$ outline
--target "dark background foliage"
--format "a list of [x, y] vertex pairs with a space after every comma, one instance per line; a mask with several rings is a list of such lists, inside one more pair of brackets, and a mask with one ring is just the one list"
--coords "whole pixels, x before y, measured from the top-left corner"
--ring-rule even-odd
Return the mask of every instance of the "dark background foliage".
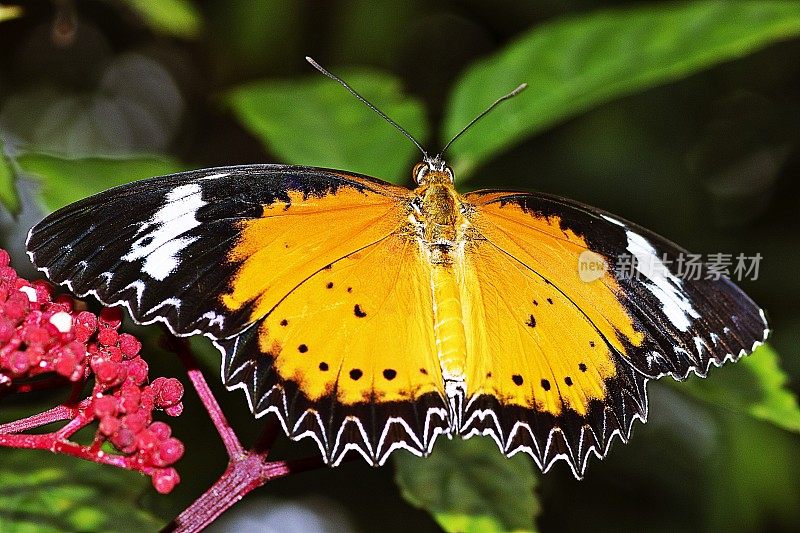
[[[469, 466], [495, 453], [477, 448], [457, 448], [421, 462], [405, 458], [378, 470], [356, 463], [274, 482], [250, 497], [247, 512], [258, 520], [282, 520], [269, 510], [292, 501], [291, 513], [320, 512], [358, 530], [434, 531], [438, 528], [533, 527], [532, 515], [541, 530], [779, 530], [800, 529], [800, 413], [790, 392], [800, 389], [800, 226], [797, 215], [800, 129], [800, 16], [790, 2], [635, 2], [590, 0], [312, 1], [253, 0], [246, 2], [53, 0], [0, 8], [0, 60], [0, 137], [6, 160], [0, 173], [0, 245], [15, 252], [15, 266], [34, 274], [22, 251], [25, 231], [47, 211], [117, 183], [186, 168], [274, 161], [342, 167], [410, 185], [410, 168], [418, 157], [408, 142], [302, 60], [308, 54], [340, 74], [434, 150], [483, 106], [523, 81], [528, 91], [453, 147], [452, 159], [462, 191], [485, 187], [536, 189], [578, 199], [640, 223], [698, 253], [763, 254], [759, 278], [741, 286], [768, 311], [773, 328], [772, 347], [746, 363], [712, 372], [708, 382], [652, 383], [650, 423], [636, 428], [630, 445], [615, 444], [608, 460], [591, 462], [586, 480], [577, 482], [562, 464], [546, 475], [532, 474], [530, 461], [515, 462], [521, 480], [512, 492], [492, 489], [499, 476], [515, 477], [505, 464], [470, 477]], [[180, 467], [184, 482], [171, 497], [159, 497], [143, 483], [130, 503], [154, 524], [166, 522], [210, 484], [224, 466], [224, 452], [198, 404], [189, 404], [175, 431], [188, 445]], [[0, 496], [17, 481], [21, 463], [32, 471], [23, 486], [46, 491], [20, 503], [0, 503], [0, 525], [23, 523], [32, 502], [41, 502], [30, 520], [58, 529], [79, 528], [81, 515], [118, 512], [103, 508], [102, 498], [71, 498], [70, 491], [48, 492], [35, 482], [52, 457], [0, 450]], [[226, 411], [243, 432], [259, 432], [240, 393], [223, 393]], [[595, 85], [568, 84], [547, 66], [592, 66]], [[148, 359], [163, 373], [181, 376], [180, 365], [150, 342]], [[774, 5], [786, 7], [785, 23], [771, 33], [754, 30]], [[102, 478], [128, 495], [140, 480], [135, 475], [113, 472]], [[540, 45], [519, 43], [571, 21], [579, 26]], [[274, 455], [299, 456], [313, 451], [309, 444], [281, 441]], [[48, 398], [0, 403], [2, 419]], [[75, 514], [77, 522], [63, 522], [42, 508], [42, 501]], [[198, 341], [210, 375], [217, 373], [218, 353]], [[709, 44], [753, 31], [752, 38], [729, 50]], [[640, 44], [649, 40], [669, 48], [666, 60]], [[635, 74], [623, 81], [614, 61], [624, 61]], [[604, 30], [604, 13], [621, 27]], [[719, 17], [699, 18], [706, 6]], [[76, 469], [82, 479], [95, 464]], [[139, 330], [140, 335], [155, 339], [158, 332]], [[463, 518], [486, 515], [488, 523]]]

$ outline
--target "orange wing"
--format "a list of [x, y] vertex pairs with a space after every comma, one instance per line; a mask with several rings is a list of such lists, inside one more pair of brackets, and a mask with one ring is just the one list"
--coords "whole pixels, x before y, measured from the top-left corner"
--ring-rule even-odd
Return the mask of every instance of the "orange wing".
[[[338, 462], [349, 449], [359, 450], [371, 463], [382, 463], [393, 449], [403, 447], [420, 454], [429, 451], [436, 436], [448, 426], [432, 330], [430, 281], [416, 242], [401, 230], [407, 223], [412, 191], [370, 178], [323, 169], [274, 165], [255, 165], [188, 172], [125, 185], [77, 203], [51, 215], [31, 231], [28, 244], [31, 257], [55, 282], [67, 284], [79, 295], [93, 294], [108, 305], [124, 304], [139, 323], [164, 322], [179, 336], [201, 332], [213, 338], [223, 353], [223, 379], [228, 388], [245, 388], [255, 413], [276, 412], [291, 437], [313, 436], [327, 461]], [[131, 210], [136, 205], [136, 218], [119, 216]]]
[[[470, 221], [480, 236], [468, 244], [460, 276], [467, 347], [466, 405], [461, 431], [466, 436], [479, 433], [492, 435], [506, 455], [527, 451], [546, 471], [557, 458], [566, 458], [576, 475], [581, 476], [592, 452], [603, 457], [616, 434], [626, 441], [634, 419], [647, 419], [646, 380], [669, 372], [681, 380], [692, 370], [704, 376], [709, 366], [751, 352], [766, 337], [766, 324], [758, 307], [728, 280], [692, 282], [682, 280], [668, 270], [655, 274], [644, 269], [645, 263], [676, 256], [682, 250], [650, 232], [583, 205], [544, 195], [487, 191], [468, 194], [465, 199], [471, 207]], [[625, 254], [633, 255], [640, 275], [629, 279], [617, 275], [617, 264]], [[598, 276], [582, 277], [580, 269], [587, 252], [589, 260], [599, 259], [605, 266]]]
[[218, 343], [226, 355], [224, 378], [227, 385], [244, 387], [253, 403], [252, 410], [258, 415], [275, 411], [290, 438], [314, 437], [327, 461], [337, 465], [349, 449], [357, 450], [372, 464], [382, 464], [395, 448], [406, 448], [419, 455], [429, 452], [437, 435], [447, 429], [447, 412], [433, 331], [432, 304], [429, 273], [413, 236], [395, 234], [352, 253], [315, 272], [276, 303], [244, 334]]

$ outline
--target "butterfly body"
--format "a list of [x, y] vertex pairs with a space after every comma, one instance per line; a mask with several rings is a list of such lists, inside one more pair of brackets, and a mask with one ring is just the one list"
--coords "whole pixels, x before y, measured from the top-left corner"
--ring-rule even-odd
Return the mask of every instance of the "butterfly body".
[[[415, 190], [337, 170], [281, 165], [253, 165], [199, 170], [128, 184], [73, 204], [51, 215], [31, 230], [27, 246], [32, 259], [54, 282], [65, 284], [79, 295], [93, 294], [109, 305], [125, 305], [138, 323], [164, 322], [176, 335], [206, 334], [223, 354], [222, 379], [229, 388], [243, 388], [255, 415], [275, 414], [291, 439], [314, 438], [325, 460], [337, 465], [352, 450], [373, 464], [383, 464], [394, 450], [404, 448], [420, 456], [429, 453], [438, 435], [490, 436], [505, 454], [529, 453], [544, 470], [564, 458], [577, 476], [581, 476], [591, 455], [605, 456], [615, 435], [627, 440], [634, 420], [647, 418], [646, 382], [667, 374], [679, 379], [748, 354], [767, 337], [765, 315], [746, 295], [726, 279], [682, 280], [666, 262], [683, 251], [665, 239], [608, 213], [568, 200], [538, 193], [478, 191], [461, 196], [454, 187], [452, 172], [438, 161], [425, 161], [414, 169]], [[599, 277], [588, 282], [579, 277], [580, 259], [588, 252], [605, 263]], [[625, 254], [634, 257], [635, 278], [619, 277], [614, 268]]]

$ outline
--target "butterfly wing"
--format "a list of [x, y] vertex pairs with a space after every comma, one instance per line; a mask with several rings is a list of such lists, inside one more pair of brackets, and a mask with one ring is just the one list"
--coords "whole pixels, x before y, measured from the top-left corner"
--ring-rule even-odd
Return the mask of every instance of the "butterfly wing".
[[[409, 191], [376, 180], [310, 168], [275, 165], [252, 165], [192, 171], [131, 183], [105, 191], [53, 213], [31, 230], [27, 245], [32, 261], [56, 283], [68, 285], [79, 296], [94, 294], [106, 304], [124, 303], [138, 322], [164, 321], [176, 334], [206, 333], [219, 339], [241, 331], [265, 304], [285, 287], [294, 287], [309, 275], [346, 254], [384, 238], [398, 227], [397, 201]], [[234, 277], [239, 285], [235, 295], [230, 290]]]
[[93, 294], [106, 305], [125, 305], [138, 323], [164, 322], [177, 335], [207, 334], [223, 352], [223, 378], [227, 386], [245, 388], [255, 413], [277, 412], [291, 437], [314, 436], [327, 460], [337, 462], [348, 449], [358, 449], [373, 463], [383, 462], [390, 451], [401, 446], [423, 454], [446, 425], [430, 318], [409, 322], [404, 318], [433, 312], [417, 251], [399, 231], [406, 221], [410, 191], [370, 178], [313, 168], [272, 165], [254, 165], [187, 172], [124, 185], [89, 198], [54, 213], [32, 229], [28, 241], [29, 255], [53, 282], [68, 285], [77, 295]]
[[[703, 377], [711, 364], [718, 365], [751, 352], [766, 338], [767, 328], [763, 313], [747, 296], [727, 279], [680, 279], [672, 265], [683, 250], [651, 232], [596, 209], [548, 195], [481, 191], [466, 196], [473, 212], [469, 218], [481, 237], [473, 241], [465, 256], [462, 278], [468, 294], [464, 328], [472, 345], [468, 350], [467, 402], [462, 434], [486, 433], [494, 436], [504, 453], [528, 452], [546, 469], [558, 458], [565, 458], [578, 476], [583, 472], [591, 452], [603, 457], [616, 433], [627, 440], [634, 418], [647, 419], [646, 380], [668, 374], [682, 380], [692, 371]], [[582, 279], [578, 266], [586, 253], [605, 262], [605, 270], [595, 279]], [[624, 257], [632, 258], [632, 276], [615, 276]]]

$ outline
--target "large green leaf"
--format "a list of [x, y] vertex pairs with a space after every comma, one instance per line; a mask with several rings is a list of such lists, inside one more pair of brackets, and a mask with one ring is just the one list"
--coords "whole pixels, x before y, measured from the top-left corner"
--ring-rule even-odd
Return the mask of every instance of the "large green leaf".
[[125, 0], [128, 5], [139, 14], [150, 27], [158, 32], [184, 38], [193, 38], [198, 36], [203, 26], [203, 21], [197, 9], [191, 0]]
[[744, 413], [761, 420], [767, 421], [787, 430], [800, 433], [800, 408], [796, 397], [787, 387], [789, 379], [779, 366], [779, 358], [776, 352], [767, 345], [763, 345], [751, 355], [734, 365], [729, 365], [713, 372], [711, 379], [703, 380], [693, 379], [677, 387], [706, 402], [723, 407], [731, 412]]
[[448, 107], [443, 131], [445, 139], [456, 132], [498, 96], [523, 82], [529, 83], [529, 89], [486, 117], [452, 147], [450, 158], [462, 176], [501, 151], [546, 128], [599, 104], [621, 96], [679, 79], [705, 68], [746, 55], [770, 43], [800, 35], [800, 2], [761, 0], [739, 1], [714, 1], [650, 4], [634, 8], [596, 12], [588, 15], [558, 19], [531, 30], [505, 49], [473, 65], [456, 83]]
[[[240, 121], [267, 146], [269, 150], [286, 163], [330, 167], [367, 174], [395, 182], [402, 181], [409, 176], [416, 148], [397, 131], [334, 82], [320, 75], [313, 78], [299, 81], [263, 81], [238, 88], [227, 94], [226, 100]], [[423, 107], [420, 103], [402, 93], [399, 81], [395, 78], [378, 72], [352, 71], [343, 76], [352, 86], [420, 140], [425, 139], [427, 128]]]
[[509, 459], [503, 456], [490, 438], [477, 437], [467, 440], [454, 440], [440, 439], [430, 457], [422, 459], [409, 454], [395, 455], [396, 481], [405, 499], [410, 503], [431, 513], [443, 529], [450, 532], [533, 531], [539, 506], [535, 493], [537, 481], [530, 458], [520, 454]]
[[145, 491], [153, 490], [148, 478], [138, 474], [42, 451], [15, 450], [3, 449], [0, 453], [0, 530], [9, 533], [79, 531], [157, 531], [163, 522], [140, 508], [136, 502]]
[[0, 205], [4, 206], [10, 212], [16, 214], [20, 208], [20, 202], [16, 191], [15, 176], [12, 168], [4, 153], [4, 149], [2, 141], [0, 141]]
[[707, 485], [701, 493], [706, 501], [705, 530], [711, 532], [745, 533], [755, 531], [789, 531], [796, 530], [800, 514], [800, 461], [797, 436], [765, 423], [729, 412], [723, 408], [716, 411], [719, 422], [719, 446], [706, 463], [704, 477]]
[[172, 160], [147, 156], [127, 158], [64, 158], [47, 154], [29, 152], [19, 156], [17, 160], [23, 171], [38, 177], [41, 183], [40, 196], [43, 209], [53, 211], [63, 206], [114, 186], [149, 177], [167, 174], [183, 170], [182, 166]]

